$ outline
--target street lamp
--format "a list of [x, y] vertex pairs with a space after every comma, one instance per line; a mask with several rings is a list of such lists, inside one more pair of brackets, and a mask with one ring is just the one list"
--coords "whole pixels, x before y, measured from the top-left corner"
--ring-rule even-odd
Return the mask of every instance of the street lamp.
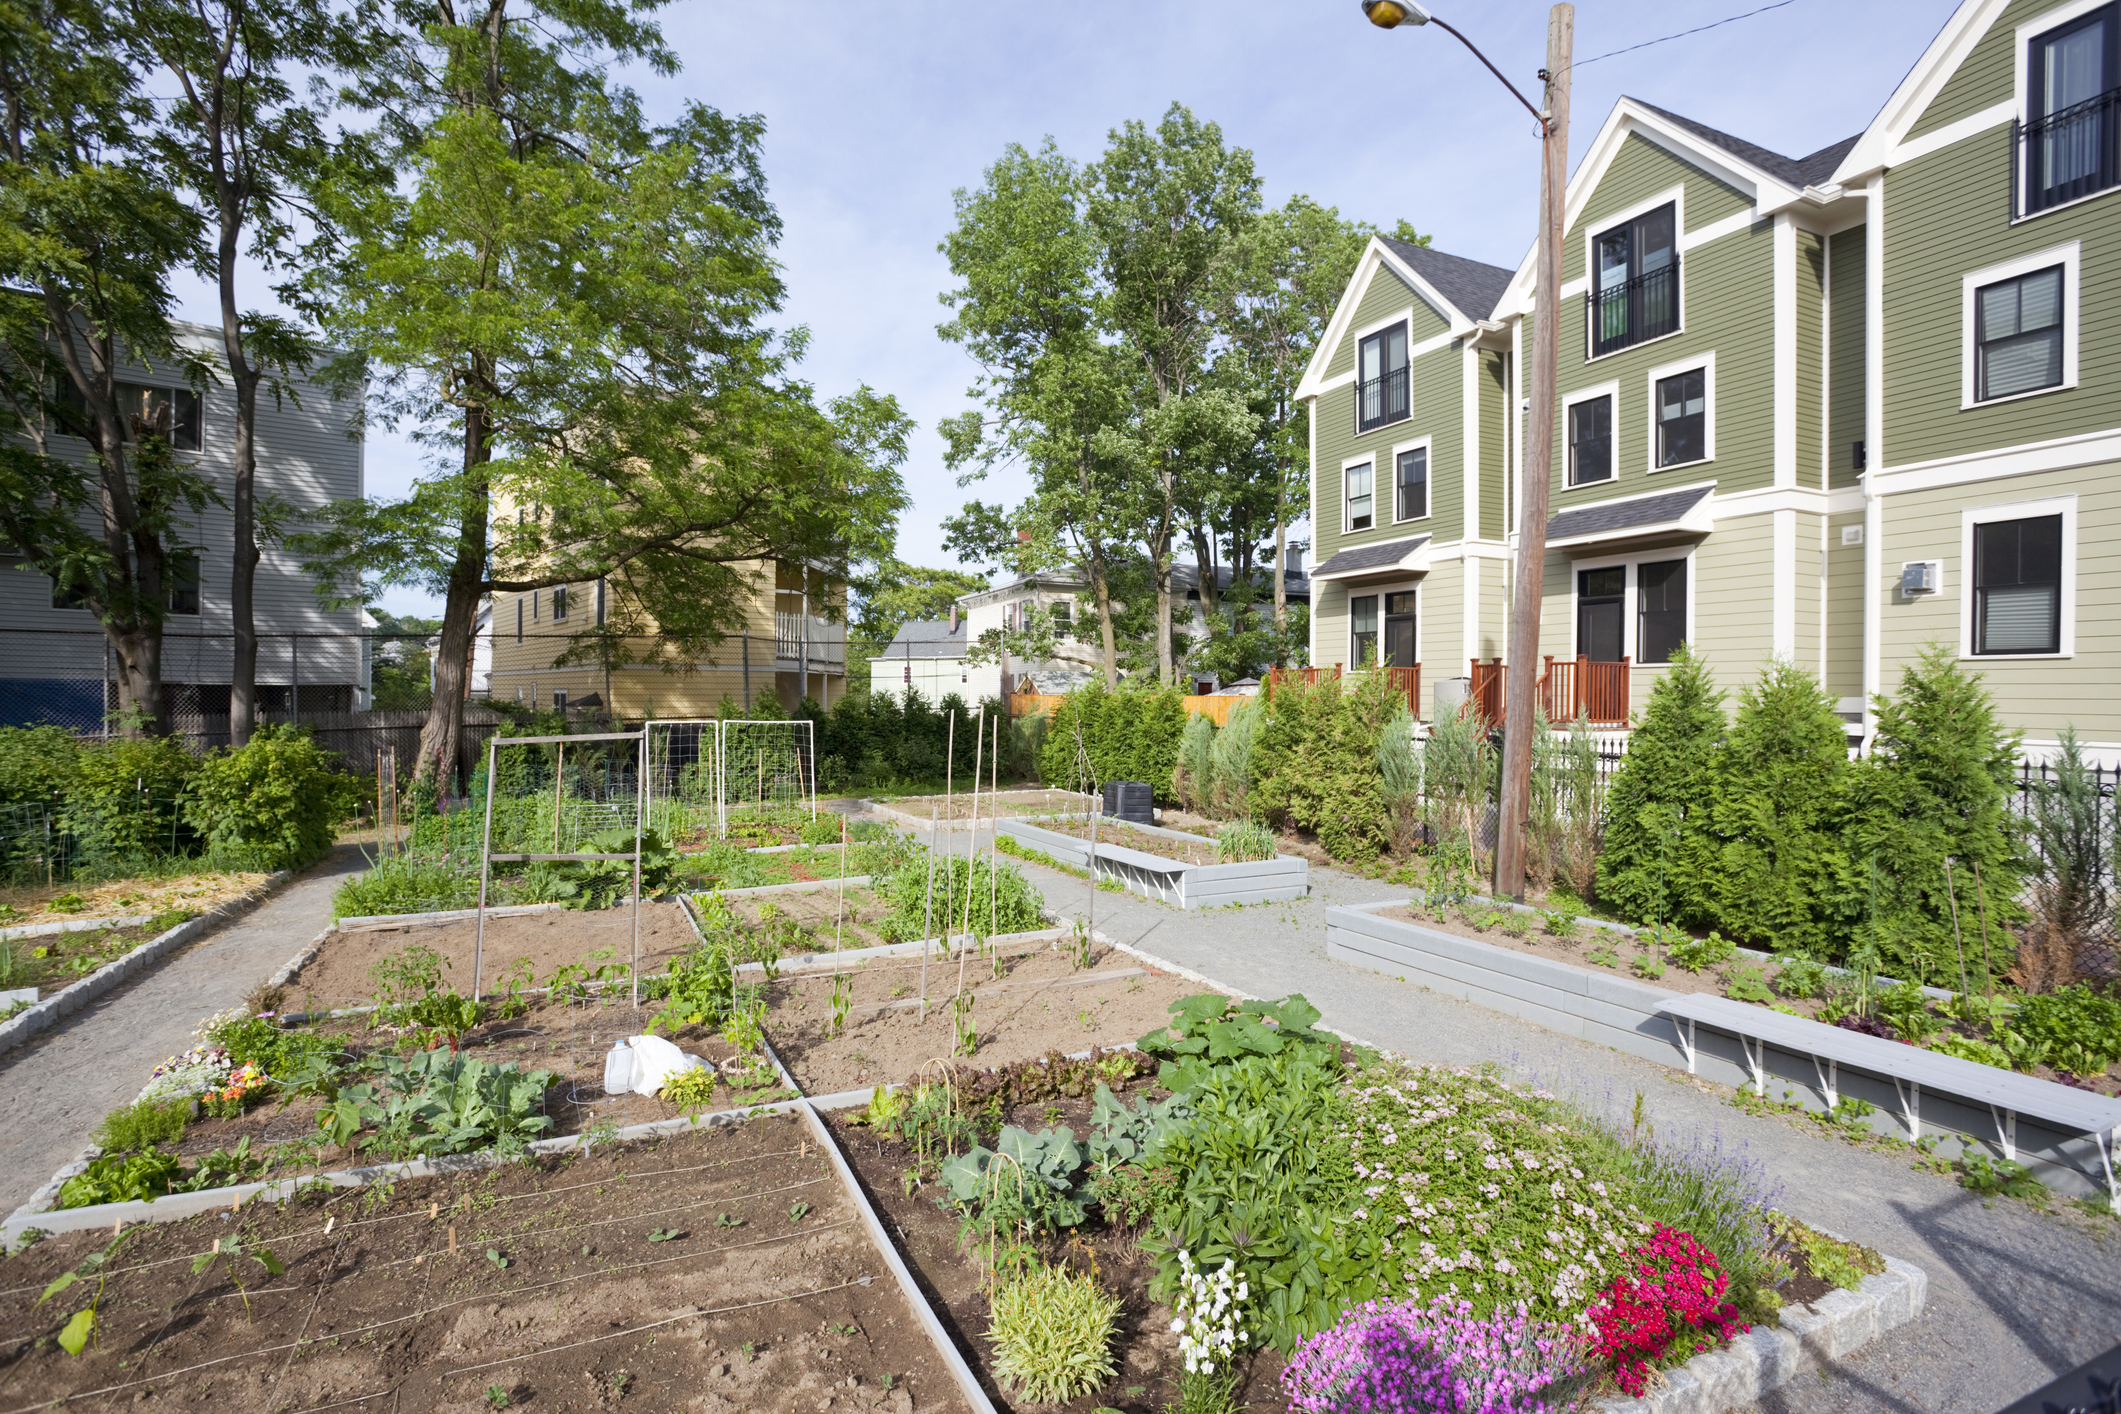
[[1460, 40], [1539, 121], [1542, 150], [1539, 235], [1536, 244], [1529, 424], [1523, 449], [1517, 552], [1506, 684], [1503, 767], [1499, 808], [1494, 888], [1500, 897], [1521, 898], [1525, 877], [1525, 833], [1529, 814], [1536, 680], [1531, 676], [1538, 653], [1556, 397], [1558, 292], [1567, 163], [1567, 132], [1574, 5], [1562, 2], [1551, 7], [1543, 110], [1534, 106], [1466, 37], [1415, 0], [1361, 0], [1365, 16], [1381, 29], [1435, 24]]

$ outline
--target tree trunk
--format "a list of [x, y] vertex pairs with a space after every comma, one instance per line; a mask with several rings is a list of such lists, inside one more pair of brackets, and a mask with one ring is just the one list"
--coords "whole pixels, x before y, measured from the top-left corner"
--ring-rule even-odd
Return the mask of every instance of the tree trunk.
[[1166, 530], [1155, 542], [1152, 563], [1156, 601], [1157, 660], [1160, 681], [1166, 684], [1175, 681], [1175, 666], [1172, 649], [1172, 623], [1170, 534]]
[[1112, 617], [1112, 603], [1108, 578], [1102, 553], [1094, 551], [1091, 560], [1091, 574], [1100, 618], [1102, 658], [1108, 688], [1117, 688], [1119, 679], [1117, 669], [1116, 638]]
[[241, 357], [239, 328], [230, 324], [223, 329], [232, 366], [243, 370], [236, 372], [237, 414], [233, 446], [235, 467], [231, 501], [234, 539], [231, 574], [231, 614], [234, 639], [230, 689], [230, 724], [232, 744], [240, 748], [250, 740], [256, 724], [258, 642], [255, 619], [255, 579], [261, 555], [256, 542], [255, 505], [255, 423], [258, 373], [236, 362]]
[[484, 592], [488, 555], [490, 485], [485, 468], [490, 459], [489, 430], [483, 407], [465, 408], [465, 491], [455, 557], [447, 587], [440, 639], [433, 661], [434, 688], [427, 719], [422, 728], [415, 779], [428, 779], [439, 796], [455, 773], [462, 738], [463, 706], [468, 690], [478, 609]]

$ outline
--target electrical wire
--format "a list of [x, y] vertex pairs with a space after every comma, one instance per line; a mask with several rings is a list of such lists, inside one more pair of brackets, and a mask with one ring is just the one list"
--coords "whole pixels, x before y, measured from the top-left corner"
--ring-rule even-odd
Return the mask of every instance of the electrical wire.
[[1605, 53], [1592, 58], [1573, 62], [1569, 68], [1580, 67], [1606, 59], [1704, 32], [1708, 30], [1784, 7], [1796, 0], [1778, 0], [1762, 7], [1687, 30]]

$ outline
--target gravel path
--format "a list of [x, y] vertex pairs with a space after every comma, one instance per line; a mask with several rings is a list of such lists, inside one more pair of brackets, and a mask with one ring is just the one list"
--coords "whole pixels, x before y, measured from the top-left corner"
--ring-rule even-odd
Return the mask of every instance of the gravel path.
[[[1803, 1219], [1924, 1267], [1931, 1283], [1924, 1318], [1763, 1402], [1775, 1414], [1835, 1414], [1858, 1411], [1989, 1414], [2121, 1341], [2121, 1223], [2071, 1214], [2045, 1215], [2012, 1200], [1985, 1203], [1946, 1176], [1917, 1171], [1890, 1150], [1868, 1150], [1730, 1107], [1725, 1088], [1388, 977], [1327, 960], [1324, 912], [1329, 905], [1403, 897], [1407, 891], [1313, 866], [1311, 897], [1299, 902], [1187, 913], [1128, 894], [1096, 893], [1095, 926], [1108, 935], [1251, 994], [1271, 998], [1300, 990], [1322, 1011], [1327, 1025], [1418, 1060], [1461, 1064], [1495, 1060], [1536, 1071], [1546, 1086], [1622, 1114], [1639, 1090], [1662, 1137], [1715, 1136], [1765, 1164], [1784, 1186], [1777, 1204]], [[1084, 880], [1022, 864], [1063, 915], [1081, 912], [1091, 893]]]
[[0, 1059], [0, 1215], [13, 1210], [86, 1145], [105, 1114], [138, 1094], [156, 1063], [193, 1045], [192, 1031], [202, 1019], [240, 1001], [253, 985], [274, 973], [331, 922], [331, 895], [343, 876], [363, 864], [358, 848], [345, 845], [236, 920], [210, 932], [138, 978], [64, 1020], [36, 1040]]

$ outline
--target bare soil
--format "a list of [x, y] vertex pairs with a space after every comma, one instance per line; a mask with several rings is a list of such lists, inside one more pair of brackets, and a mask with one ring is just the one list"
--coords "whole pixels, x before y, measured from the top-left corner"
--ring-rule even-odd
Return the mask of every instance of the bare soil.
[[[1218, 850], [1212, 841], [1193, 842], [1173, 839], [1141, 830], [1121, 821], [1101, 818], [1097, 823], [1096, 840], [1099, 845], [1115, 845], [1197, 866], [1221, 863]], [[1088, 841], [1090, 834], [1087, 821], [1078, 817], [1038, 821], [1038, 827]]]
[[[775, 1050], [808, 1094], [826, 1094], [906, 1078], [930, 1060], [953, 1056], [954, 1034], [950, 1003], [959, 983], [959, 960], [939, 953], [927, 967], [927, 1016], [920, 1006], [923, 966], [919, 959], [874, 959], [848, 970], [853, 994], [844, 1034], [831, 1035], [833, 974], [826, 972], [784, 975], [770, 989], [769, 1035]], [[1076, 970], [1065, 952], [1043, 949], [1001, 954], [1003, 977], [995, 979], [992, 959], [970, 951], [963, 956], [963, 983], [973, 995], [972, 1022], [979, 1041], [968, 1062], [989, 1068], [1057, 1051], [1065, 1053], [1132, 1041], [1169, 1020], [1169, 1003], [1201, 990], [1197, 985], [1147, 966], [1115, 949], [1096, 947], [1088, 969]]]
[[[834, 1117], [827, 1117], [874, 1206], [878, 1208], [923, 1291], [998, 1408], [1053, 1414], [1091, 1414], [1104, 1407], [1130, 1414], [1157, 1414], [1176, 1405], [1183, 1362], [1170, 1327], [1172, 1311], [1148, 1295], [1156, 1264], [1136, 1246], [1141, 1233], [1094, 1221], [1045, 1254], [1080, 1271], [1094, 1270], [1101, 1284], [1124, 1301], [1113, 1352], [1117, 1375], [1107, 1386], [1066, 1405], [1030, 1405], [1018, 1400], [992, 1374], [991, 1313], [979, 1261], [960, 1244], [958, 1214], [936, 1205], [940, 1190], [931, 1180], [907, 1192], [907, 1171], [915, 1166], [915, 1156], [904, 1144]], [[1269, 1348], [1254, 1353], [1235, 1407], [1269, 1412], [1286, 1406], [1277, 1382], [1283, 1361]], [[1002, 1119], [1033, 1130], [1056, 1124], [1067, 1124], [1080, 1137], [1089, 1130], [1089, 1101], [1067, 1098], [1020, 1107]]]
[[[415, 944], [435, 949], [446, 961], [445, 982], [466, 993], [471, 989], [473, 951], [478, 929], [474, 920], [440, 924], [406, 923], [397, 927], [332, 933], [294, 979], [289, 989], [307, 1011], [366, 1004], [374, 998], [369, 969], [383, 957]], [[628, 903], [606, 910], [560, 912], [486, 918], [481, 986], [491, 993], [518, 958], [529, 958], [540, 981], [561, 964], [586, 964], [594, 952], [608, 947], [617, 962], [630, 961], [633, 944], [632, 906]], [[640, 953], [642, 974], [658, 971], [697, 942], [697, 933], [677, 902], [643, 902], [640, 907]]]
[[[844, 891], [844, 913], [840, 889], [829, 888], [724, 899], [725, 904], [746, 922], [755, 925], [782, 918], [791, 919], [800, 926], [808, 940], [800, 947], [784, 944], [784, 953], [875, 947], [887, 942], [876, 927], [891, 910], [881, 895], [867, 887], [850, 888]], [[943, 910], [940, 897], [935, 908], [939, 921]]]
[[[0, 888], [0, 905], [13, 910], [15, 915], [0, 914], [0, 926], [62, 921], [73, 918], [149, 915], [180, 908], [199, 914], [261, 888], [268, 876], [262, 873], [204, 872], [174, 877], [121, 879], [93, 885], [58, 883], [53, 885]], [[73, 895], [84, 900], [79, 908], [51, 909], [52, 899]]]
[[[981, 790], [976, 797], [979, 819], [1014, 816], [1036, 816], [1064, 812], [1083, 812], [1093, 807], [1096, 798], [1082, 793], [1048, 789], [1007, 789], [997, 793]], [[969, 788], [946, 794], [886, 798], [882, 802], [892, 809], [921, 820], [930, 818], [931, 809], [941, 820], [970, 820], [975, 809], [974, 794]]]
[[35, 986], [46, 997], [84, 978], [167, 930], [138, 925], [125, 927], [41, 935], [10, 940], [2, 944], [12, 956], [8, 988]]
[[[56, 1334], [98, 1291], [86, 1281], [37, 1306], [45, 1284], [112, 1242], [108, 1232], [50, 1237], [0, 1266], [0, 1394], [10, 1405], [100, 1393], [110, 1402], [252, 1414], [327, 1407], [451, 1411], [527, 1408], [912, 1414], [963, 1408], [961, 1396], [857, 1220], [856, 1207], [804, 1126], [791, 1120], [762, 1119], [643, 1144], [293, 1202], [133, 1228], [105, 1267], [97, 1341], [78, 1357], [61, 1352]], [[286, 1271], [274, 1277], [252, 1257], [221, 1257], [195, 1275], [192, 1259], [233, 1237], [249, 1252], [268, 1248]]]

